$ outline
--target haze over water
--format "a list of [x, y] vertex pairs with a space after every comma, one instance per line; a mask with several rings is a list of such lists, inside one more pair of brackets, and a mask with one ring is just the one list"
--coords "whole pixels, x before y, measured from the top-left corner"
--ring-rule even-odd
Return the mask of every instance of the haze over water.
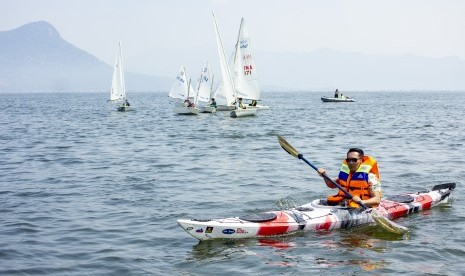
[[[465, 94], [444, 92], [429, 93], [385, 92], [349, 93], [357, 102], [344, 104], [322, 103], [319, 98], [332, 93], [263, 93], [262, 98], [272, 109], [259, 111], [256, 117], [232, 118], [225, 112], [188, 117], [174, 114], [168, 94], [128, 93], [128, 97], [136, 112], [118, 113], [106, 103], [107, 94], [77, 93], [34, 94], [2, 94], [4, 106], [0, 111], [0, 275], [201, 275], [205, 274], [252, 275], [366, 274], [459, 275], [465, 270], [464, 214], [462, 186], [465, 177], [464, 122]], [[385, 196], [430, 189], [434, 184], [456, 181], [457, 187], [450, 204], [395, 221], [411, 229], [410, 236], [398, 237], [387, 234], [372, 226], [347, 230], [300, 234], [277, 238], [230, 241], [199, 242], [177, 226], [176, 219], [225, 217], [293, 207], [333, 193], [310, 167], [283, 151], [276, 140], [279, 133], [316, 166], [325, 168], [330, 176], [335, 176], [348, 148], [356, 146], [378, 159]]]

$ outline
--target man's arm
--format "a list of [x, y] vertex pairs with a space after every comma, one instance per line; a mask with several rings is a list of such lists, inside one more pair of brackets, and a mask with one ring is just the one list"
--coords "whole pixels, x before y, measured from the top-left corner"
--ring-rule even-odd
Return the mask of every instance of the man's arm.
[[381, 192], [374, 191], [376, 192], [371, 192], [372, 197], [368, 199], [364, 200], [361, 200], [359, 196], [353, 196], [353, 198], [352, 199], [357, 202], [361, 201], [363, 204], [370, 207], [375, 206], [379, 204], [381, 199]]
[[[325, 178], [323, 178], [325, 182], [326, 185], [330, 188], [336, 188], [336, 186], [332, 183], [331, 182], [331, 181]], [[325, 174], [325, 170], [322, 168], [318, 168], [317, 171], [319, 175], [323, 177], [323, 174]], [[336, 182], [337, 180], [338, 179], [333, 180]]]

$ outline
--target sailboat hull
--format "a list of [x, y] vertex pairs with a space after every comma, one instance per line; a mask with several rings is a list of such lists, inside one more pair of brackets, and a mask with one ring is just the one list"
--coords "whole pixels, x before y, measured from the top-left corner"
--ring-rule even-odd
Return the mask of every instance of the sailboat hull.
[[234, 118], [250, 116], [255, 116], [256, 114], [257, 109], [253, 108], [254, 109], [238, 109], [234, 110], [230, 113], [230, 117]]
[[117, 111], [123, 112], [130, 111], [134, 111], [134, 108], [130, 106], [118, 106], [117, 109]]
[[211, 106], [204, 106], [202, 109], [202, 113], [212, 113], [216, 112], [216, 108]]
[[176, 106], [175, 106], [174, 109], [174, 113], [176, 113], [182, 115], [197, 115], [199, 114], [201, 110], [195, 107]]
[[218, 111], [231, 111], [235, 109], [236, 108], [233, 104], [233, 106], [219, 105], [218, 105], [216, 109]]

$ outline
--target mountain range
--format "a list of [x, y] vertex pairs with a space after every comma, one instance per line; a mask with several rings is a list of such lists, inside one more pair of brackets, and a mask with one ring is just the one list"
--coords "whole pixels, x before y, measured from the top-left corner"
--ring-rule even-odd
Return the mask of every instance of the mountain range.
[[[345, 52], [326, 48], [304, 53], [274, 52], [256, 51], [255, 55], [260, 84], [263, 90], [287, 91], [291, 90], [320, 91], [331, 91], [337, 88], [343, 91], [356, 91], [391, 90], [465, 91], [465, 60], [456, 57], [436, 58], [421, 57], [410, 54], [400, 55], [368, 55], [359, 53]], [[113, 67], [62, 39], [57, 30], [48, 22], [40, 21], [27, 24], [12, 30], [0, 32], [0, 92], [26, 92], [45, 91], [49, 92], [64, 91], [101, 92], [109, 90]], [[125, 71], [126, 85], [128, 91], [167, 91], [174, 79], [162, 76], [171, 75], [164, 72], [168, 65], [173, 67], [174, 56], [183, 56], [183, 62], [189, 63], [194, 57], [211, 55], [213, 53], [201, 53], [193, 49], [188, 56], [173, 50], [160, 55], [159, 51], [144, 53], [143, 59], [133, 63], [142, 68], [144, 60], [157, 60], [154, 70], [161, 76], [153, 76]], [[177, 72], [170, 72], [173, 76]]]
[[[107, 64], [90, 54], [63, 40], [55, 28], [47, 22], [41, 21], [27, 24], [13, 30], [0, 32], [0, 92], [60, 92], [64, 91], [75, 92], [92, 92], [109, 91], [113, 70], [113, 66]], [[171, 83], [171, 79], [126, 72], [125, 77], [128, 90], [139, 91], [148, 91], [167, 90]], [[115, 45], [115, 57], [116, 55], [116, 43]]]

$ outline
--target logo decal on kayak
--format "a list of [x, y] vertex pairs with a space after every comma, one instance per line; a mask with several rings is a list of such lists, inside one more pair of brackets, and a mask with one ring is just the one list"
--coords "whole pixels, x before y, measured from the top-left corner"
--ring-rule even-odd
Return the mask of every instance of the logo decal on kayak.
[[223, 232], [221, 233], [226, 234], [234, 234], [236, 231], [232, 229], [225, 229], [221, 231]]
[[195, 231], [197, 233], [203, 233], [204, 232], [203, 228], [200, 228]]
[[237, 234], [246, 234], [249, 233], [245, 230], [241, 228], [237, 228], [236, 231]]
[[213, 229], [213, 227], [207, 227], [205, 231], [205, 233], [212, 233]]

